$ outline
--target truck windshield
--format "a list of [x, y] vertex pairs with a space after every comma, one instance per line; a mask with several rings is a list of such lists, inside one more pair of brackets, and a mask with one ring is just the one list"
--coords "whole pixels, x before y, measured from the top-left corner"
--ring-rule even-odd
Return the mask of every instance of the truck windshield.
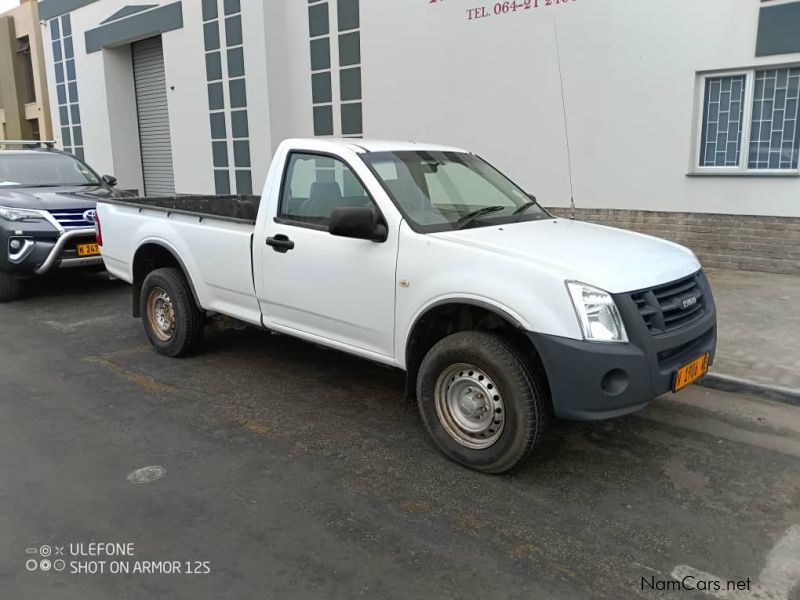
[[550, 218], [549, 214], [534, 202], [532, 198], [493, 167], [476, 155], [454, 152], [400, 151], [396, 152], [380, 152], [363, 154], [362, 158], [381, 182], [408, 221], [419, 231], [432, 232]]
[[0, 188], [7, 187], [35, 187], [80, 186], [99, 185], [99, 180], [96, 174], [84, 164], [70, 155], [64, 154], [40, 152], [17, 153], [5, 152], [0, 152]]

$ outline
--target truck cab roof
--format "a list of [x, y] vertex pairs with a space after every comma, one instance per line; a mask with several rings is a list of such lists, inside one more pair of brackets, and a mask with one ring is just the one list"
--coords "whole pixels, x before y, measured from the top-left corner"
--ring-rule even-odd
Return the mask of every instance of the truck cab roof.
[[469, 153], [469, 151], [456, 147], [411, 141], [401, 141], [370, 139], [348, 138], [297, 138], [286, 140], [282, 143], [292, 149], [318, 149], [324, 145], [344, 147], [359, 154], [377, 152], [421, 151]]

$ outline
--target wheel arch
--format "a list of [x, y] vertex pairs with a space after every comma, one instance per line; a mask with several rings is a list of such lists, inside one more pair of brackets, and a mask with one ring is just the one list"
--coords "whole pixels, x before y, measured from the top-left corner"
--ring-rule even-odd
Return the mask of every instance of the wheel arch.
[[422, 360], [433, 345], [448, 335], [461, 331], [474, 330], [493, 332], [508, 338], [530, 363], [535, 368], [540, 368], [544, 374], [543, 364], [537, 350], [526, 333], [527, 329], [522, 320], [510, 311], [479, 299], [471, 298], [447, 298], [432, 303], [426, 307], [417, 315], [408, 331], [405, 343], [406, 394], [410, 399], [416, 395], [416, 380]]
[[133, 317], [141, 317], [139, 303], [143, 282], [149, 273], [159, 268], [171, 267], [176, 268], [180, 271], [188, 284], [193, 298], [198, 307], [201, 307], [199, 297], [186, 265], [175, 250], [165, 243], [158, 240], [147, 240], [136, 249], [132, 263], [132, 301]]

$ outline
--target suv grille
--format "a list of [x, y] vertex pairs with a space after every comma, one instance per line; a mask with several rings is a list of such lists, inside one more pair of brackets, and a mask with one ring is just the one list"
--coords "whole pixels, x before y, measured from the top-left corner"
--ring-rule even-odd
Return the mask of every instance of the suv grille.
[[59, 224], [66, 230], [81, 228], [95, 228], [95, 223], [86, 219], [84, 215], [89, 209], [60, 209], [58, 210], [52, 210], [48, 211]]
[[699, 283], [699, 273], [686, 278], [650, 289], [632, 293], [631, 297], [650, 332], [654, 335], [669, 332], [690, 324], [702, 317], [706, 312], [707, 304], [703, 287]]

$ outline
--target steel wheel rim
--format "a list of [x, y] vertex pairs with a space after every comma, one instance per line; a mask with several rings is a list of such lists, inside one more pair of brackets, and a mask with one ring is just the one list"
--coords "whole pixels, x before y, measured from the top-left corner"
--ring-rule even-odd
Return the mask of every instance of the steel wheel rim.
[[172, 301], [168, 293], [163, 288], [157, 287], [153, 287], [148, 294], [146, 305], [147, 316], [150, 327], [154, 334], [160, 341], [165, 342], [170, 340], [174, 334], [176, 322], [175, 311]]
[[493, 380], [482, 370], [470, 364], [458, 363], [445, 368], [437, 379], [434, 395], [437, 415], [441, 424], [450, 437], [462, 446], [472, 449], [485, 449], [497, 442], [504, 429], [506, 412], [501, 392]]

